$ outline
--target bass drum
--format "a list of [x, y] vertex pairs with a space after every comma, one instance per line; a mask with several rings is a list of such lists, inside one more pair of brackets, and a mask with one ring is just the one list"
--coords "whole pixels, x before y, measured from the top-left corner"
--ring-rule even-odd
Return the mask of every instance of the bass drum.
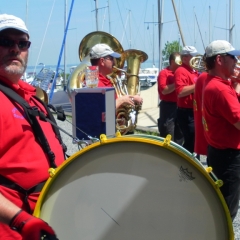
[[55, 172], [45, 185], [35, 208], [34, 215], [41, 218], [52, 226], [60, 240], [74, 240], [78, 239], [85, 240], [154, 240], [158, 239], [171, 240], [234, 240], [232, 222], [227, 207], [221, 194], [218, 185], [207, 172], [194, 158], [184, 153], [180, 147], [165, 144], [163, 141], [144, 137], [119, 137], [108, 139], [102, 135], [100, 141], [89, 146], [78, 152], [65, 161]]

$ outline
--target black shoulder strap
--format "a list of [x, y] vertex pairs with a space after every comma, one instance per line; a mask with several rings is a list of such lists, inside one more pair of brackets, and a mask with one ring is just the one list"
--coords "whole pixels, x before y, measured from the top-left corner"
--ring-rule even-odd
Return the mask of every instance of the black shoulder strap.
[[[41, 120], [45, 119], [44, 113], [38, 111], [37, 107], [31, 107], [23, 98], [10, 88], [0, 83], [0, 90], [8, 97], [12, 100], [20, 105], [23, 109], [26, 115], [26, 120], [28, 121], [32, 128], [36, 139], [39, 143], [47, 155], [49, 159], [50, 167], [55, 168], [57, 167], [55, 163], [55, 154], [51, 151], [50, 146], [37, 119], [36, 116], [39, 116]], [[58, 130], [58, 134], [55, 132], [61, 144], [62, 144], [62, 142], [59, 131]], [[48, 112], [48, 116], [50, 116], [54, 119], [48, 108], [46, 108], [47, 112]], [[53, 128], [54, 130], [55, 131], [55, 128]], [[45, 103], [44, 106], [45, 108]]]
[[[63, 149], [64, 153], [65, 154], [67, 150], [67, 148], [65, 144], [63, 143], [61, 135], [55, 119], [52, 113], [49, 109], [48, 105], [39, 98], [36, 96], [33, 97], [38, 100], [44, 107], [46, 109], [49, 120], [55, 124], [51, 124], [54, 131], [56, 135], [56, 136], [60, 143]], [[61, 118], [62, 122], [63, 121], [66, 119], [65, 113], [64, 115], [64, 112], [58, 111], [57, 113], [62, 115]]]

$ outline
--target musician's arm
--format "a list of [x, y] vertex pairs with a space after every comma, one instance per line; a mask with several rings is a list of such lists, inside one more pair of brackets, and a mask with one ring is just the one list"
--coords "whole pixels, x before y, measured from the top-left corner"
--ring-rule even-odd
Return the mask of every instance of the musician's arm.
[[16, 213], [21, 209], [7, 199], [1, 194], [0, 195], [0, 222], [2, 222], [6, 224], [9, 224], [10, 220], [16, 215]]
[[167, 85], [165, 85], [167, 86], [163, 89], [162, 94], [165, 95], [170, 93], [174, 91], [175, 89], [175, 83]]
[[194, 93], [195, 88], [195, 84], [187, 86], [185, 86], [183, 87], [181, 91], [178, 95], [179, 98], [187, 96], [193, 93]]

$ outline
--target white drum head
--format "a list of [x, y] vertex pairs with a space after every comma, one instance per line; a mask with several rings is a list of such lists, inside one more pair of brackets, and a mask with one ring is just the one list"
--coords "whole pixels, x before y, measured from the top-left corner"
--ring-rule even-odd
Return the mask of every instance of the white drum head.
[[59, 240], [136, 240], [154, 240], [158, 239], [169, 240], [226, 240], [233, 239], [231, 220], [217, 188], [204, 169], [200, 169], [200, 166], [190, 159], [185, 159], [177, 153], [163, 147], [155, 141], [143, 139], [127, 138], [125, 140], [117, 139], [108, 140], [107, 144], [96, 143], [74, 155], [61, 166], [52, 180], [49, 180], [40, 198], [34, 214], [49, 223], [56, 232]]

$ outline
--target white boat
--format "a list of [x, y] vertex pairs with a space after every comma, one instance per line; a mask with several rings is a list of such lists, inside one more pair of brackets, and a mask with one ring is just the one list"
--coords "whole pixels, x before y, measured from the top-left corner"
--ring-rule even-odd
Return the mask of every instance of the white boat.
[[157, 81], [158, 76], [159, 72], [159, 68], [153, 67], [152, 68], [148, 68], [140, 69], [138, 74], [141, 88], [145, 89], [154, 85]]
[[22, 80], [30, 84], [31, 84], [34, 79], [36, 75], [36, 73], [34, 72], [30, 72], [26, 73], [26, 71], [22, 77], [21, 76], [21, 80]]

